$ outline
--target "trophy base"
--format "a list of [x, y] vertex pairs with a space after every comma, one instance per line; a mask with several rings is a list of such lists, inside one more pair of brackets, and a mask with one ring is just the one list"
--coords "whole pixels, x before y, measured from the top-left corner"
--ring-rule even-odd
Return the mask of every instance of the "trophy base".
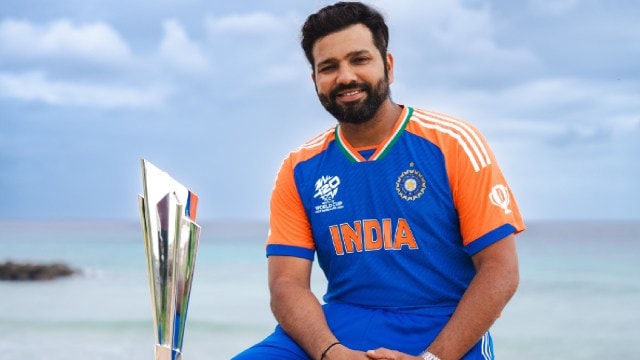
[[160, 345], [156, 344], [155, 349], [155, 359], [158, 360], [180, 360], [182, 359], [180, 351], [171, 348], [165, 345]]

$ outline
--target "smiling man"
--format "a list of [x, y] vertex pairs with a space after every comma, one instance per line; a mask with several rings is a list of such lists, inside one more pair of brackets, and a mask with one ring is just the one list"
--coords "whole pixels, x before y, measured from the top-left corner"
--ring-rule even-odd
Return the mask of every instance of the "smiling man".
[[[486, 141], [471, 124], [452, 116], [393, 103], [388, 86], [394, 81], [394, 58], [388, 51], [388, 29], [380, 13], [359, 2], [339, 2], [309, 16], [302, 29], [302, 46], [312, 67], [312, 77], [320, 102], [339, 123], [287, 155], [278, 173], [271, 201], [270, 232], [266, 243], [272, 311], [279, 324], [272, 335], [238, 355], [235, 359], [493, 359], [493, 346], [489, 329], [518, 287], [518, 264], [514, 238], [524, 227], [517, 205]], [[329, 283], [322, 305], [310, 289], [311, 268], [315, 255]]]

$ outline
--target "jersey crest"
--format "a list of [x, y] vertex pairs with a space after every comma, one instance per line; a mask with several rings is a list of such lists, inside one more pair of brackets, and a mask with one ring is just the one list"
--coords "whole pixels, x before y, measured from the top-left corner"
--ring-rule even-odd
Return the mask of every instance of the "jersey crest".
[[401, 198], [408, 201], [413, 201], [418, 199], [424, 194], [426, 187], [426, 181], [421, 172], [413, 168], [414, 164], [410, 163], [411, 168], [401, 173], [396, 182], [396, 191]]

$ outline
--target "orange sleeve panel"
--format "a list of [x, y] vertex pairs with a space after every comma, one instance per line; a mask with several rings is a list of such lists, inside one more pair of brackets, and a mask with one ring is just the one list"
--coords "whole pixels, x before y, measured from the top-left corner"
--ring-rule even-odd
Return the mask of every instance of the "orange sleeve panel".
[[270, 228], [267, 240], [267, 245], [281, 245], [299, 247], [311, 250], [315, 250], [311, 227], [298, 191], [294, 176], [294, 170], [297, 164], [310, 158], [323, 151], [334, 137], [334, 127], [308, 142], [288, 155], [284, 160], [277, 174], [271, 197], [270, 208]]

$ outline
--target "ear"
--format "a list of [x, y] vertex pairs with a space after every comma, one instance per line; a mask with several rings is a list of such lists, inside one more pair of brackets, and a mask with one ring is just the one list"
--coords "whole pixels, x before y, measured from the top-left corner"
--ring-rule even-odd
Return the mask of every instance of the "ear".
[[389, 52], [387, 52], [386, 56], [387, 62], [386, 67], [387, 65], [388, 81], [389, 85], [393, 82], [394, 78], [394, 71], [393, 73], [394, 67], [394, 59], [393, 55]]

